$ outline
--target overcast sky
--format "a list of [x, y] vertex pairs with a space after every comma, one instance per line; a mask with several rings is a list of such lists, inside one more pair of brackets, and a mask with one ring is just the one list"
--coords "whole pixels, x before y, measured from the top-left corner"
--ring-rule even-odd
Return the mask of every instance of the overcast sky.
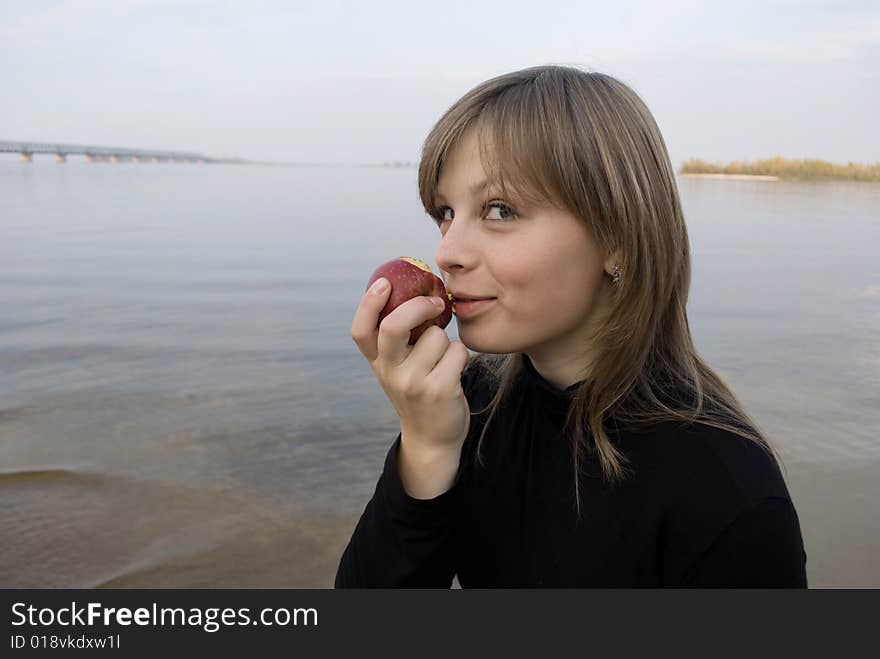
[[863, 162], [880, 162], [880, 1], [847, 2], [742, 0], [714, 3], [688, 0], [587, 2], [570, 0], [437, 1], [243, 1], [85, 0], [62, 2], [3, 0], [0, 4], [0, 140], [29, 140], [196, 151], [210, 155], [272, 160], [362, 163], [417, 159], [424, 136], [446, 108], [476, 83], [502, 73], [539, 64], [574, 64], [613, 75], [635, 88], [655, 115], [676, 166], [691, 156], [718, 161], [775, 156]]

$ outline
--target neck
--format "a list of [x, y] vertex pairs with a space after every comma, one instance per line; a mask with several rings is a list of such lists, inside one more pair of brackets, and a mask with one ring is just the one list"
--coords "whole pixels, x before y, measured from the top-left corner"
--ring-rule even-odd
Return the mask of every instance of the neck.
[[566, 389], [576, 383], [589, 378], [583, 367], [569, 359], [561, 358], [544, 358], [532, 352], [522, 354], [530, 360], [536, 372], [546, 381], [561, 391]]

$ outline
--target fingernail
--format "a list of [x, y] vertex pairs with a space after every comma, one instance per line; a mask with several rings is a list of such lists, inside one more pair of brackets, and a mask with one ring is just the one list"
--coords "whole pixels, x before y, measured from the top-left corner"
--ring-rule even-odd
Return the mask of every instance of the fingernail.
[[439, 308], [443, 308], [445, 307], [445, 303], [439, 298], [433, 297], [432, 301], [435, 307]]
[[388, 280], [384, 278], [379, 278], [370, 288], [370, 293], [374, 295], [380, 295], [386, 291], [388, 284]]

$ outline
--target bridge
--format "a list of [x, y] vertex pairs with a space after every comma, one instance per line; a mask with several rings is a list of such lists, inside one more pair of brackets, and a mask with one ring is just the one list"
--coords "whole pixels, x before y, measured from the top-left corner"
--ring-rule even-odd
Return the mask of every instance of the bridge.
[[83, 155], [87, 162], [103, 161], [120, 162], [124, 161], [143, 162], [227, 163], [232, 162], [246, 162], [240, 159], [223, 159], [207, 157], [203, 154], [172, 151], [165, 151], [67, 144], [40, 143], [28, 142], [0, 141], [0, 153], [18, 153], [20, 162], [32, 162], [34, 154], [43, 154], [54, 155], [56, 162], [65, 163], [69, 155]]

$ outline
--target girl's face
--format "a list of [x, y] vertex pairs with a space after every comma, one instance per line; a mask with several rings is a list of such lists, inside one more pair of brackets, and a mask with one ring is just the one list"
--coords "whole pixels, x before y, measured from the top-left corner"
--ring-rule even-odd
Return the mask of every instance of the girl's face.
[[590, 327], [607, 305], [611, 286], [604, 272], [613, 272], [614, 259], [605, 259], [586, 225], [573, 215], [548, 204], [523, 206], [511, 199], [500, 198], [498, 190], [478, 187], [487, 178], [479, 157], [475, 131], [472, 127], [446, 159], [440, 174], [435, 200], [442, 239], [434, 256], [449, 291], [496, 298], [478, 314], [467, 318], [457, 317], [460, 340], [472, 350], [489, 353], [526, 353], [545, 378], [556, 378], [558, 386], [566, 386], [582, 378], [573, 376], [575, 370], [588, 364]]

